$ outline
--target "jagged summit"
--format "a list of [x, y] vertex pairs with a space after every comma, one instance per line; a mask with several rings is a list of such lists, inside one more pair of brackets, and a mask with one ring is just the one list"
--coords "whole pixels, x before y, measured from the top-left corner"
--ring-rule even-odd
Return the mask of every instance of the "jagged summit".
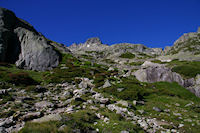
[[105, 44], [102, 44], [102, 40], [101, 42], [100, 38], [96, 37], [91, 38], [87, 39], [85, 43], [75, 44], [77, 43], [75, 43], [70, 46], [69, 47], [70, 50], [73, 51], [102, 51], [107, 47], [109, 47]]
[[102, 44], [102, 43], [100, 39], [101, 38], [95, 37], [91, 38], [90, 38], [84, 43], [87, 44]]

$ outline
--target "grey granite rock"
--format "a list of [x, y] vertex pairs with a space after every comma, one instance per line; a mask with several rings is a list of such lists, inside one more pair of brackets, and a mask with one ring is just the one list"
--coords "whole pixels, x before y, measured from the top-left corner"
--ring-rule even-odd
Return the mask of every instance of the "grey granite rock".
[[3, 62], [15, 63], [16, 62], [17, 67], [28, 69], [41, 71], [48, 70], [52, 69], [52, 68], [57, 66], [61, 57], [61, 55], [57, 52], [53, 46], [48, 43], [49, 41], [41, 34], [36, 31], [30, 24], [25, 21], [21, 19], [17, 18], [13, 12], [3, 8], [0, 8], [0, 61]]
[[106, 81], [103, 86], [103, 88], [106, 88], [111, 86], [110, 82], [108, 81], [110, 80], [106, 80]]
[[53, 121], [59, 121], [63, 118], [58, 114], [50, 114], [45, 116], [44, 116], [38, 119], [34, 119], [33, 122], [42, 123], [42, 122]]
[[150, 82], [150, 83], [162, 81], [172, 82], [176, 82], [181, 85], [184, 86], [184, 81], [180, 75], [176, 73], [171, 71], [170, 68], [166, 68], [168, 67], [157, 65], [159, 66], [151, 66], [143, 69], [143, 68], [136, 71], [134, 74], [139, 81], [144, 82]]
[[35, 107], [38, 109], [42, 109], [48, 107], [53, 107], [55, 105], [53, 103], [46, 101], [43, 101], [35, 103]]
[[15, 29], [14, 31], [17, 35], [21, 44], [21, 52], [19, 56], [19, 58], [16, 63], [16, 66], [27, 69], [36, 70], [40, 71], [49, 70], [55, 67], [59, 64], [59, 53], [56, 52], [51, 45], [49, 45], [44, 37], [36, 34], [35, 33], [24, 28], [18, 27], [20, 28]]

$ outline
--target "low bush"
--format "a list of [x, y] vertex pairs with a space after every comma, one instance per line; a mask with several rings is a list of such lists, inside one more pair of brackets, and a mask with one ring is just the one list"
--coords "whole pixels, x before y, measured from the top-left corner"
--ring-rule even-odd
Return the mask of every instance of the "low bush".
[[11, 73], [7, 76], [9, 76], [9, 82], [17, 85], [35, 85], [38, 83], [30, 77], [28, 73], [22, 72], [18, 72], [20, 73]]
[[135, 58], [135, 54], [129, 53], [131, 52], [127, 52], [122, 54], [118, 57], [131, 59]]
[[181, 66], [176, 66], [171, 69], [173, 70], [171, 71], [176, 72], [186, 77], [187, 78], [195, 77], [197, 74], [200, 74], [200, 68], [192, 65], [179, 65]]
[[59, 122], [53, 121], [49, 121], [51, 122], [37, 123], [29, 122], [25, 124], [25, 126], [21, 131], [20, 129], [19, 133], [56, 133], [60, 132], [58, 130], [59, 125], [60, 127]]

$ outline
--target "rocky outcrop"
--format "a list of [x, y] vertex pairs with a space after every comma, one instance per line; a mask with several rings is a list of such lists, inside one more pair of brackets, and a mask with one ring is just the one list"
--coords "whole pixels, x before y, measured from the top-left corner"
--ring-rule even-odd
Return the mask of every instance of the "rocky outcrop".
[[19, 27], [14, 30], [14, 31], [19, 39], [21, 46], [21, 52], [19, 56], [19, 58], [16, 62], [16, 66], [27, 69], [43, 71], [45, 70], [49, 70], [55, 67], [59, 64], [59, 54], [54, 50], [52, 46], [48, 44], [46, 39], [43, 36], [35, 34], [35, 33], [24, 28], [20, 27]]
[[193, 78], [193, 81], [191, 85], [186, 88], [191, 91], [193, 93], [198, 97], [200, 97], [200, 74], [198, 74], [195, 78], [194, 80]]
[[133, 74], [139, 81], [143, 82], [147, 82], [152, 83], [161, 81], [172, 82], [176, 82], [180, 85], [184, 87], [189, 90], [189, 91], [193, 93], [198, 97], [200, 97], [200, 77], [199, 73], [195, 78], [185, 79], [183, 79], [180, 75], [174, 72], [172, 72], [170, 68], [165, 67], [165, 65], [161, 64], [153, 63], [149, 61], [145, 61], [141, 66], [141, 69], [140, 69], [133, 73]]
[[169, 55], [169, 54], [173, 55], [171, 54], [178, 54], [182, 52], [190, 52], [190, 53], [195, 55], [199, 54], [200, 46], [200, 33], [198, 28], [197, 32], [184, 33], [182, 36], [175, 41], [172, 47], [166, 47], [164, 51], [164, 53]]
[[55, 67], [59, 64], [60, 56], [59, 52], [57, 52], [53, 46], [49, 44], [47, 39], [42, 35], [35, 30], [29, 23], [16, 17], [14, 13], [6, 9], [2, 8], [0, 8], [0, 62], [3, 62], [16, 63], [16, 66], [26, 69], [36, 70], [40, 71], [49, 70]]
[[[96, 51], [98, 55], [98, 52], [104, 52], [102, 53], [101, 53], [103, 57], [108, 57], [106, 56], [112, 55], [116, 57], [117, 57], [123, 53], [128, 52], [133, 53], [137, 54], [135, 53], [141, 54], [139, 53], [144, 53], [148, 55], [160, 55], [162, 53], [162, 49], [160, 48], [149, 48], [141, 44], [138, 44], [124, 43], [109, 45], [111, 46], [102, 43], [102, 41], [97, 37], [93, 37], [95, 38], [89, 38], [85, 43], [75, 44], [75, 43], [70, 46], [69, 45], [69, 49], [75, 53], [75, 54], [79, 53], [78, 54], [85, 52], [83, 51], [92, 51], [92, 52]], [[93, 54], [95, 53], [91, 53], [89, 54]]]
[[[162, 65], [154, 63], [147, 63], [147, 62], [142, 65], [144, 67], [140, 69], [135, 72], [134, 74], [137, 79], [142, 82], [150, 82], [150, 83], [162, 81], [172, 82], [176, 82], [181, 85], [184, 86], [184, 81], [180, 75], [176, 73], [171, 71], [170, 68], [168, 68]], [[148, 64], [149, 65], [144, 65], [144, 64]]]
[[77, 52], [80, 51], [104, 51], [105, 49], [105, 48], [109, 47], [105, 44], [102, 44], [101, 40], [97, 37], [93, 37], [95, 38], [90, 38], [84, 43], [77, 44], [73, 44], [70, 46], [69, 47], [70, 50], [73, 51]]
[[90, 45], [91, 44], [95, 44], [99, 45], [102, 44], [101, 40], [97, 37], [93, 37], [95, 38], [89, 38], [85, 43], [85, 44]]

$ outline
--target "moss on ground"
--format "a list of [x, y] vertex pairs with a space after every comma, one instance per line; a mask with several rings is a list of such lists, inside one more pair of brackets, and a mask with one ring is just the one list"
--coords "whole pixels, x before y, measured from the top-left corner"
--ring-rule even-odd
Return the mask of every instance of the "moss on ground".
[[135, 54], [129, 53], [131, 52], [127, 52], [122, 54], [118, 57], [124, 58], [131, 59], [135, 58]]

